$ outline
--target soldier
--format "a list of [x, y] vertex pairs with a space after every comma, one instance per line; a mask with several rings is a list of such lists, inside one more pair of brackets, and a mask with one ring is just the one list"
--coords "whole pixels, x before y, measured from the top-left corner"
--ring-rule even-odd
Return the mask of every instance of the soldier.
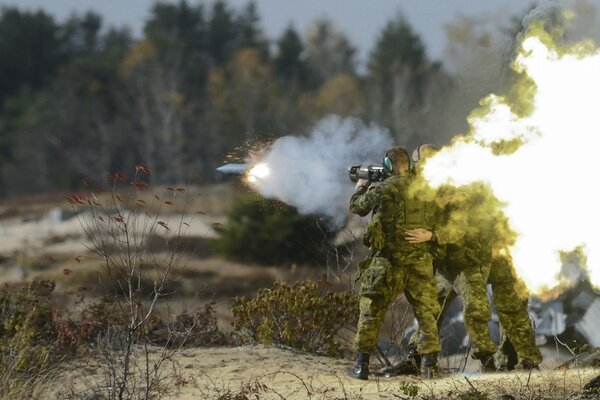
[[[492, 340], [487, 323], [491, 316], [486, 287], [491, 264], [491, 249], [485, 241], [492, 233], [494, 225], [493, 217], [496, 204], [491, 202], [486, 198], [487, 190], [481, 185], [473, 185], [465, 190], [447, 186], [433, 192], [424, 181], [418, 181], [416, 190], [424, 191], [440, 205], [434, 233], [423, 229], [414, 229], [408, 232], [409, 240], [414, 243], [429, 242], [434, 259], [434, 265], [437, 273], [447, 280], [452, 285], [450, 289], [441, 288], [437, 296], [443, 309], [438, 318], [438, 331], [450, 303], [456, 296], [454, 285], [458, 278], [462, 278], [462, 296], [464, 304], [465, 326], [472, 342], [474, 358], [479, 359], [485, 372], [494, 370], [494, 355], [496, 347]], [[412, 372], [419, 363], [419, 355], [411, 345], [407, 360], [391, 368], [384, 369], [382, 373], [389, 375]], [[413, 162], [417, 163], [417, 172], [422, 169], [422, 161], [434, 155], [438, 150], [434, 145], [424, 144], [415, 149], [412, 154]]]
[[[473, 356], [481, 361], [485, 372], [505, 368], [509, 354], [505, 354], [511, 343], [514, 348], [521, 367], [525, 369], [537, 368], [542, 359], [541, 353], [535, 344], [535, 332], [527, 310], [529, 293], [523, 281], [519, 279], [512, 263], [508, 247], [514, 243], [514, 233], [510, 228], [508, 221], [502, 212], [500, 203], [489, 189], [484, 184], [476, 183], [457, 189], [457, 209], [468, 212], [465, 234], [460, 245], [452, 244], [447, 245], [445, 262], [439, 272], [451, 282], [461, 273], [466, 282], [462, 295], [465, 305], [465, 324], [473, 345]], [[486, 287], [487, 283], [491, 284], [493, 299], [501, 327], [507, 336], [499, 348], [492, 342], [487, 323], [491, 318]]]
[[[527, 311], [528, 294], [524, 283], [518, 280], [509, 257], [500, 255], [511, 242], [513, 236], [508, 226], [506, 219], [500, 211], [500, 204], [486, 187], [480, 184], [475, 184], [461, 189], [447, 188], [435, 194], [445, 210], [445, 227], [438, 227], [435, 234], [440, 242], [449, 244], [437, 246], [440, 257], [433, 260], [436, 270], [452, 284], [461, 273], [464, 278], [463, 292], [465, 324], [473, 344], [473, 356], [481, 361], [484, 371], [495, 370], [493, 353], [496, 348], [490, 337], [487, 321], [491, 318], [486, 288], [486, 283], [491, 283], [494, 294], [494, 301], [501, 324], [505, 326], [507, 337], [495, 353], [496, 365], [501, 368], [506, 366], [507, 360], [512, 358], [507, 352], [513, 345], [524, 368], [536, 367], [541, 361], [541, 354], [535, 345], [535, 335]], [[413, 351], [409, 353], [409, 359], [390, 369], [388, 373], [405, 373], [411, 370], [411, 366], [418, 363], [418, 355]], [[435, 153], [437, 149], [431, 145], [423, 145], [413, 151], [413, 160], [418, 161]], [[440, 291], [438, 298], [444, 300], [442, 313], [438, 319], [438, 329], [441, 325], [446, 306], [456, 295], [453, 289], [449, 292]], [[418, 241], [418, 230], [414, 230], [408, 234]], [[452, 243], [462, 236], [460, 243]]]
[[[383, 375], [388, 377], [396, 375], [406, 375], [419, 374], [420, 370], [421, 356], [417, 350], [416, 341], [419, 333], [417, 329], [411, 336], [409, 342], [409, 349], [406, 358], [397, 364], [383, 368], [380, 372]], [[452, 285], [449, 289], [448, 287], [440, 282], [438, 282], [438, 303], [440, 304], [441, 310], [437, 318], [438, 333], [441, 329], [445, 313], [454, 299], [458, 296]], [[419, 176], [423, 165], [418, 162], [428, 158], [437, 152], [438, 148], [431, 144], [423, 144], [413, 150], [412, 154], [413, 170]], [[443, 265], [446, 254], [446, 246], [433, 241], [429, 241], [430, 249], [429, 249], [433, 259], [434, 274]]]
[[[494, 221], [494, 205], [486, 196], [487, 192], [482, 185], [475, 184], [465, 188], [458, 189], [451, 187], [446, 187], [438, 191], [436, 199], [441, 206], [442, 214], [432, 235], [434, 242], [445, 246], [445, 257], [436, 271], [453, 284], [460, 275], [463, 283], [461, 293], [464, 305], [465, 326], [472, 342], [472, 356], [480, 361], [484, 371], [496, 370], [493, 363], [496, 346], [492, 340], [487, 322], [492, 318], [487, 293], [487, 283], [491, 266], [491, 248], [488, 243], [493, 235]], [[407, 233], [413, 243], [428, 241], [425, 229], [414, 229]]]
[[437, 366], [437, 354], [440, 349], [436, 319], [440, 311], [433, 274], [432, 258], [427, 245], [423, 243], [413, 244], [405, 240], [405, 231], [412, 228], [421, 227], [430, 228], [431, 205], [408, 195], [408, 188], [413, 178], [410, 173], [410, 159], [406, 150], [400, 147], [394, 147], [386, 153], [383, 163], [384, 168], [390, 176], [380, 184], [370, 185], [368, 181], [358, 180], [356, 190], [350, 201], [350, 212], [363, 216], [373, 212], [364, 237], [365, 244], [372, 250], [372, 257], [362, 262], [359, 267], [360, 291], [360, 312], [354, 346], [358, 353], [356, 365], [347, 371], [350, 377], [367, 380], [369, 373], [369, 356], [376, 348], [379, 331], [389, 305], [399, 294], [403, 292], [412, 308], [420, 327], [417, 348], [422, 357], [421, 368], [422, 376], [429, 379], [434, 376]]

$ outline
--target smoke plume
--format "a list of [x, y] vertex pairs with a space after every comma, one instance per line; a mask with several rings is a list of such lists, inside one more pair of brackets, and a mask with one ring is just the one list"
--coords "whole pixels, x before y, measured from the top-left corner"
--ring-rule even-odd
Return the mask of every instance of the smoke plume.
[[482, 107], [471, 114], [469, 120], [470, 134], [460, 138], [429, 161], [425, 168], [425, 174], [432, 184], [447, 182], [458, 185], [479, 181], [488, 183], [498, 198], [506, 204], [505, 212], [519, 237], [511, 252], [518, 272], [532, 290], [537, 291], [554, 287], [559, 283], [562, 263], [561, 254], [577, 251], [581, 253], [580, 262], [587, 262], [589, 277], [594, 285], [600, 286], [600, 240], [596, 231], [600, 218], [600, 195], [596, 184], [600, 163], [598, 155], [600, 123], [598, 115], [598, 103], [600, 92], [600, 50], [590, 41], [573, 43], [564, 36], [562, 16], [569, 15], [550, 6], [532, 11], [524, 21], [524, 30], [519, 38], [519, 46], [513, 65], [519, 78], [513, 81], [509, 96], [490, 95], [481, 102]]
[[350, 165], [369, 163], [380, 164], [383, 155], [392, 145], [392, 138], [387, 130], [373, 124], [367, 125], [355, 118], [343, 118], [333, 115], [323, 119], [313, 128], [308, 137], [288, 136], [277, 139], [260, 159], [259, 163], [268, 166], [269, 175], [263, 179], [257, 179], [253, 185], [260, 194], [268, 198], [276, 198], [296, 207], [301, 214], [319, 214], [329, 217], [335, 226], [339, 226], [343, 223], [348, 211], [348, 201], [355, 187], [348, 177], [347, 170]]

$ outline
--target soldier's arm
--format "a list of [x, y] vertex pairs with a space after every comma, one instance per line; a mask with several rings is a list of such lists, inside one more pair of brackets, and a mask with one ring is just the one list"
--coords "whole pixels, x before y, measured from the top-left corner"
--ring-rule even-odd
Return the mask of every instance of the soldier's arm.
[[438, 225], [434, 227], [434, 234], [435, 240], [440, 244], [450, 244], [459, 242], [465, 235], [467, 226], [467, 215], [465, 210], [455, 210], [449, 214], [449, 217], [444, 225]]
[[381, 190], [383, 184], [378, 185], [372, 185], [367, 188], [365, 187], [359, 187], [350, 199], [349, 208], [351, 212], [360, 216], [365, 216], [375, 208], [381, 201]]

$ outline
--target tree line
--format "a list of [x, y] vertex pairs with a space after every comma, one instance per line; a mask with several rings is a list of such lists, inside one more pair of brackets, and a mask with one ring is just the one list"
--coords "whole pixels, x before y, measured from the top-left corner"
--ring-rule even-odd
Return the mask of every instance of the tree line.
[[347, 36], [326, 19], [317, 20], [304, 36], [291, 24], [279, 38], [269, 39], [263, 30], [256, 5], [252, 2], [236, 10], [225, 1], [217, 0], [210, 4], [183, 0], [178, 3], [157, 2], [152, 8], [141, 38], [134, 38], [127, 29], [107, 26], [99, 15], [91, 11], [59, 22], [45, 12], [6, 7], [0, 11], [0, 197], [55, 190], [69, 190], [79, 187], [83, 177], [101, 177], [112, 171], [129, 170], [137, 163], [148, 165], [155, 183], [180, 183], [193, 173], [208, 183], [221, 178], [213, 171], [237, 145], [290, 134], [306, 135], [315, 121], [330, 113], [358, 117], [387, 127], [398, 143], [413, 144], [448, 135], [449, 119], [464, 122], [464, 116], [447, 109], [459, 83], [440, 63], [429, 59], [423, 42], [401, 15], [391, 18], [378, 35], [363, 72], [357, 70], [356, 49]]

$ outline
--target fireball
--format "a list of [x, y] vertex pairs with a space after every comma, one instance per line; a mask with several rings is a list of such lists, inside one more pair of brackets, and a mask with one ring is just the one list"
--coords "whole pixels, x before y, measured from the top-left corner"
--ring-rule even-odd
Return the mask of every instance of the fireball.
[[[428, 160], [423, 173], [433, 187], [445, 183], [463, 185], [482, 180], [491, 187], [497, 197], [506, 204], [504, 211], [518, 237], [516, 243], [510, 250], [518, 272], [532, 291], [538, 293], [559, 285], [562, 264], [561, 255], [575, 251], [583, 251], [582, 263], [593, 285], [600, 288], [600, 191], [597, 186], [600, 161], [600, 52], [587, 41], [568, 46], [558, 46], [539, 25], [534, 25], [522, 42], [512, 67], [521, 75], [510, 92], [521, 94], [510, 98], [492, 94], [481, 101], [482, 108], [469, 117], [470, 132]], [[498, 151], [498, 147], [510, 150]]]

